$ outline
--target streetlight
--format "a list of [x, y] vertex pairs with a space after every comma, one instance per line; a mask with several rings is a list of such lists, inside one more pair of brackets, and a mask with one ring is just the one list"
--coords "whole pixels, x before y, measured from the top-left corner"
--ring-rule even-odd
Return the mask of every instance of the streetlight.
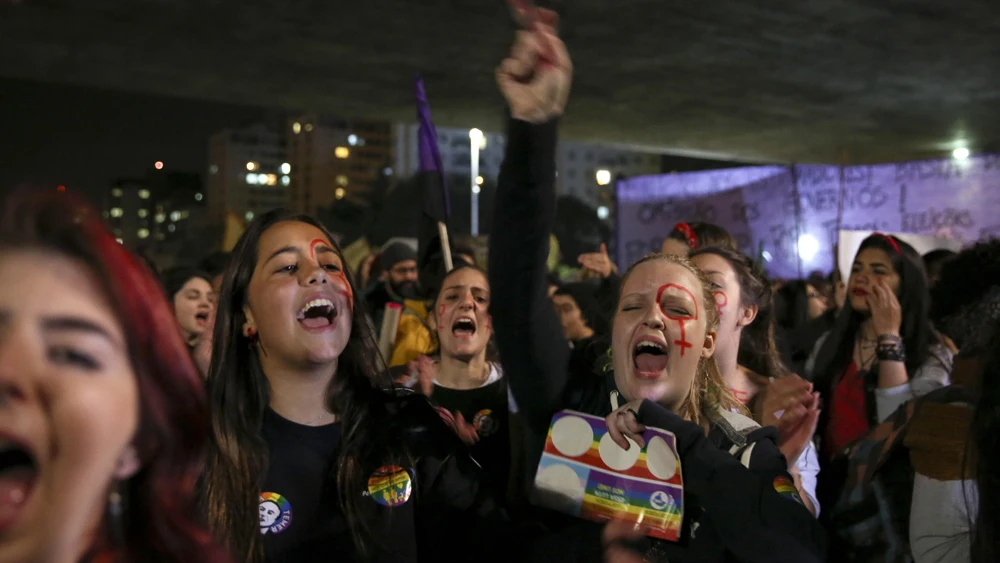
[[965, 160], [969, 158], [970, 152], [968, 148], [964, 147], [960, 147], [953, 150], [953, 157], [957, 160]]
[[477, 128], [474, 128], [469, 131], [470, 142], [471, 174], [471, 232], [472, 236], [478, 236], [479, 232], [478, 201], [478, 195], [480, 191], [478, 180], [479, 176], [479, 154], [480, 148], [484, 146], [484, 136], [482, 131]]
[[608, 185], [611, 181], [611, 172], [605, 169], [601, 169], [596, 171], [596, 180], [599, 185], [603, 186]]

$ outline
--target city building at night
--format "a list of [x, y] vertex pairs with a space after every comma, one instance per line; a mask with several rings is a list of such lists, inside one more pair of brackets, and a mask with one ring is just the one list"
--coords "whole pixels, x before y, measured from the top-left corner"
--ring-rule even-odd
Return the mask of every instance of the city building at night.
[[289, 207], [298, 212], [316, 214], [321, 207], [326, 207], [344, 198], [364, 201], [381, 175], [392, 175], [393, 155], [393, 128], [389, 121], [337, 118], [308, 114], [290, 118], [287, 123], [288, 143], [287, 157], [291, 170], [289, 193]]
[[133, 250], [143, 250], [149, 254], [173, 254], [181, 248], [186, 240], [201, 238], [207, 225], [205, 193], [201, 176], [195, 173], [162, 170], [162, 167], [150, 169], [143, 177], [116, 179], [108, 188], [103, 199], [103, 216], [114, 235], [121, 243]]
[[285, 137], [280, 120], [252, 124], [241, 128], [223, 130], [213, 135], [209, 141], [209, 167], [207, 173], [207, 186], [208, 214], [212, 221], [223, 222], [227, 212], [248, 220], [268, 210], [287, 205], [292, 168], [289, 164]]

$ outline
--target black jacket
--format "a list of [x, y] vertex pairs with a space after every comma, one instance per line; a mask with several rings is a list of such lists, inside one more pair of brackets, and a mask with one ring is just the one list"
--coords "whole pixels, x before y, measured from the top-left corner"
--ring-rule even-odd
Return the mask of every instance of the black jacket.
[[[611, 398], [616, 391], [612, 376], [569, 373], [570, 350], [563, 339], [561, 328], [546, 295], [545, 269], [549, 237], [555, 217], [555, 170], [556, 122], [534, 125], [510, 119], [505, 160], [500, 173], [495, 204], [495, 221], [490, 240], [489, 268], [492, 302], [504, 306], [491, 308], [497, 342], [519, 411], [528, 423], [534, 444], [532, 461], [538, 462], [552, 414], [564, 408], [604, 417], [612, 411]], [[774, 429], [761, 429], [740, 433], [726, 423], [721, 412], [707, 437], [702, 429], [647, 400], [639, 412], [642, 423], [673, 432], [677, 437], [685, 481], [685, 514], [680, 543], [648, 540], [643, 548], [652, 561], [696, 562], [809, 562], [822, 560], [822, 532], [815, 520], [803, 506], [776, 493], [774, 482], [778, 477], [789, 479], [784, 458], [776, 446]], [[574, 520], [553, 526], [553, 532], [536, 551], [537, 560], [600, 561], [600, 525]], [[733, 447], [744, 452], [752, 448], [746, 467], [728, 451]]]
[[[468, 449], [444, 422], [425, 397], [403, 388], [384, 395], [387, 416], [384, 430], [370, 447], [365, 473], [370, 474], [379, 466], [401, 464], [408, 473], [413, 485], [409, 500], [391, 508], [375, 501], [367, 488], [361, 488], [361, 518], [370, 526], [367, 558], [355, 552], [348, 560], [384, 563], [459, 561], [473, 553], [481, 553], [480, 559], [508, 563], [509, 559], [504, 549], [508, 545], [510, 525], [503, 509], [495, 502], [489, 488], [481, 484], [481, 469], [468, 453]], [[327, 561], [334, 552], [347, 553], [354, 551], [349, 538], [329, 538], [330, 542], [345, 544], [328, 546], [319, 541], [308, 547], [308, 553], [288, 554], [287, 561]], [[398, 455], [380, 456], [380, 452], [391, 451]], [[400, 451], [409, 462], [398, 462]], [[322, 549], [339, 548], [326, 552], [325, 558]]]

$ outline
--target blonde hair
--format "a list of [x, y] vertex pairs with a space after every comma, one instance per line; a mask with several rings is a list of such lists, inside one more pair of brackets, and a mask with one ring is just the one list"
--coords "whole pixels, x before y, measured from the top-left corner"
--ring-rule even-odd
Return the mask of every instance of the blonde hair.
[[[696, 373], [689, 392], [676, 413], [686, 420], [702, 425], [717, 418], [718, 409], [738, 412], [742, 414], [750, 414], [729, 390], [725, 383], [714, 357], [699, 359]], [[701, 270], [688, 259], [684, 257], [659, 253], [653, 253], [644, 257], [630, 266], [621, 279], [620, 288], [624, 288], [627, 281], [637, 266], [652, 261], [663, 261], [681, 266], [690, 272], [698, 280], [701, 287], [706, 321], [706, 332], [717, 331], [720, 321], [709, 281]]]

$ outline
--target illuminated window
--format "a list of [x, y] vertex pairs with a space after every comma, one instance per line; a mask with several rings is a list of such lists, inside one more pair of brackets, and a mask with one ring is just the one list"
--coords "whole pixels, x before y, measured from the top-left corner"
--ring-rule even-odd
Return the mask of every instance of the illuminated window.
[[246, 165], [246, 169], [249, 171], [253, 171], [257, 169], [257, 163], [252, 161], [248, 161]]
[[347, 176], [343, 175], [339, 175], [336, 177], [336, 181], [339, 186], [347, 186], [349, 182], [349, 180]]
[[257, 178], [258, 178], [257, 174], [253, 173], [248, 173], [246, 176], [246, 183], [251, 184], [257, 184]]
[[164, 167], [164, 163], [161, 161], [156, 161], [154, 164], [155, 169], [160, 170], [162, 170]]
[[608, 170], [602, 170], [604, 169], [596, 171], [596, 180], [598, 184], [603, 186], [608, 185], [611, 181], [611, 172]]
[[305, 127], [305, 131], [310, 132], [313, 130], [313, 125], [311, 124], [306, 124]]
[[281, 182], [283, 186], [289, 186], [290, 184], [290, 177], [286, 175], [281, 177]]
[[218, 172], [218, 166], [216, 165], [211, 165], [209, 169], [211, 175], [212, 174], [217, 174]]
[[345, 159], [349, 157], [350, 152], [347, 147], [336, 147], [334, 153], [337, 158], [341, 159]]
[[599, 219], [604, 220], [609, 217], [609, 208], [606, 206], [599, 206], [597, 209], [597, 215]]
[[162, 223], [165, 221], [166, 217], [165, 213], [160, 212], [155, 215], [155, 219], [156, 223]]
[[280, 172], [283, 174], [289, 174], [291, 170], [291, 166], [288, 162], [284, 163], [280, 166]]
[[293, 133], [298, 135], [301, 131], [302, 127], [300, 123], [298, 122], [294, 122], [292, 126]]
[[121, 208], [115, 207], [110, 210], [110, 213], [111, 217], [117, 218], [122, 216], [123, 212]]
[[346, 194], [346, 190], [342, 187], [338, 187], [335, 191], [335, 196], [337, 200], [344, 198]]
[[477, 176], [476, 179], [476, 184], [481, 186], [484, 182], [484, 180], [483, 176]]
[[257, 184], [262, 185], [266, 185], [268, 181], [268, 175], [266, 174], [258, 174], [257, 179]]
[[358, 145], [358, 138], [356, 135], [352, 134], [348, 136], [348, 141], [349, 145], [354, 146]]
[[194, 197], [195, 201], [202, 201], [203, 197], [203, 194], [199, 192], [197, 193], [195, 193]]
[[277, 183], [277, 176], [274, 174], [268, 174], [266, 177], [266, 184], [269, 186], [275, 186]]
[[137, 231], [137, 235], [140, 239], [144, 239], [148, 237], [149, 233], [148, 229], [142, 228]]
[[172, 211], [170, 214], [170, 220], [173, 221], [177, 221], [181, 219], [181, 215], [180, 211]]
[[174, 224], [170, 224], [167, 226], [167, 230], [172, 233], [173, 232], [176, 230], [176, 226]]
[[139, 209], [138, 212], [138, 217], [141, 218], [146, 218], [149, 212], [145, 209]]
[[138, 194], [140, 199], [147, 199], [151, 196], [149, 190], [145, 189], [139, 189]]
[[122, 197], [123, 193], [122, 189], [118, 188], [113, 188], [111, 191], [112, 196], [115, 197]]

